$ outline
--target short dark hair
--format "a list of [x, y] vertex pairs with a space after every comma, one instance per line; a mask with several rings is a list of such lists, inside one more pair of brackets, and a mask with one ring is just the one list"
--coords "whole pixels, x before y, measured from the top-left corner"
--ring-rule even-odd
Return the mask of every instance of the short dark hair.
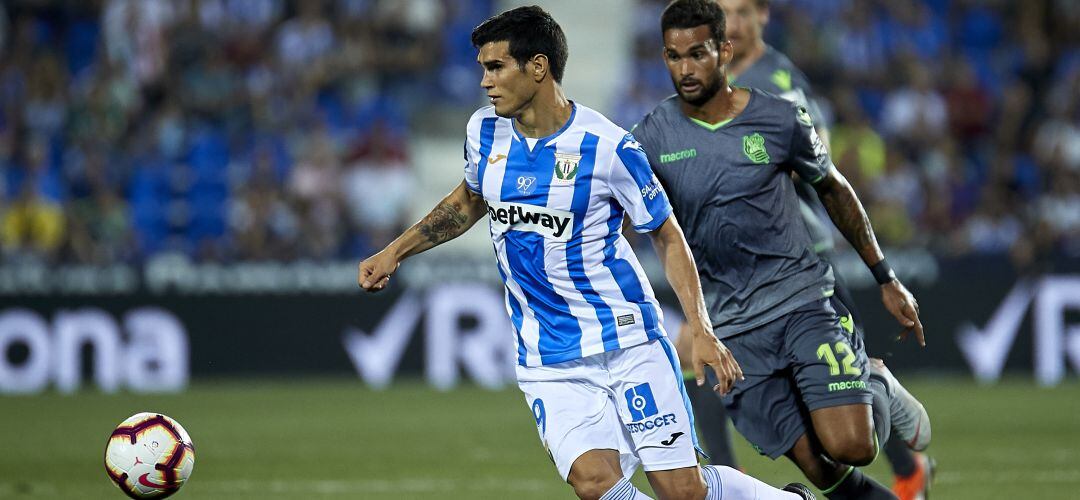
[[726, 39], [725, 33], [726, 19], [722, 8], [713, 0], [675, 0], [670, 2], [663, 12], [661, 18], [662, 33], [670, 29], [682, 29], [693, 28], [708, 24], [713, 40], [719, 44]]
[[524, 70], [525, 63], [537, 54], [544, 54], [548, 59], [551, 73], [555, 81], [561, 84], [568, 55], [568, 48], [564, 32], [552, 16], [537, 5], [512, 9], [487, 19], [472, 31], [471, 37], [472, 45], [478, 49], [487, 43], [505, 41], [509, 42], [509, 53]]

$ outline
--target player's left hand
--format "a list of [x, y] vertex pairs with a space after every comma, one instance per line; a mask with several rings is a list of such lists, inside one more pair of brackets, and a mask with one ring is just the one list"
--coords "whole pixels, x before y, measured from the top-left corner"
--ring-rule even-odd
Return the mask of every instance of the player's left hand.
[[722, 395], [727, 394], [732, 388], [735, 382], [744, 378], [741, 368], [732, 354], [712, 332], [701, 328], [691, 328], [690, 332], [693, 336], [692, 357], [696, 381], [699, 386], [705, 385], [705, 376], [704, 365], [712, 366], [719, 382], [712, 389]]
[[919, 316], [919, 305], [913, 296], [899, 280], [895, 279], [881, 286], [883, 304], [886, 308], [905, 329], [899, 336], [905, 338], [913, 331], [920, 346], [925, 347], [924, 331]]
[[398, 260], [393, 257], [393, 253], [389, 249], [385, 249], [361, 262], [358, 267], [358, 283], [362, 289], [368, 292], [377, 292], [382, 290], [388, 285], [391, 275], [396, 271], [400, 264]]

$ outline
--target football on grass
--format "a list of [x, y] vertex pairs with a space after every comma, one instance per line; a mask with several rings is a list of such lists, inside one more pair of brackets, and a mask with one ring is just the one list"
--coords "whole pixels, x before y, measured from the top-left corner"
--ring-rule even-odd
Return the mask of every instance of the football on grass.
[[114, 483], [131, 498], [141, 499], [164, 498], [178, 491], [192, 473], [195, 456], [194, 445], [186, 430], [174, 419], [159, 413], [138, 413], [123, 421], [111, 434], [105, 452], [105, 466], [107, 473]]

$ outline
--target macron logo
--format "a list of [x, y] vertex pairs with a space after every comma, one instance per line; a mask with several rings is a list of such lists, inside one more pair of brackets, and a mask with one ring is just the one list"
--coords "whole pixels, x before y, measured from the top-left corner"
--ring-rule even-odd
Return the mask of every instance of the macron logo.
[[487, 201], [489, 218], [492, 230], [499, 233], [504, 233], [511, 230], [536, 232], [548, 238], [563, 242], [570, 240], [570, 226], [573, 219], [573, 213], [568, 211], [553, 209], [531, 205], [505, 202]]

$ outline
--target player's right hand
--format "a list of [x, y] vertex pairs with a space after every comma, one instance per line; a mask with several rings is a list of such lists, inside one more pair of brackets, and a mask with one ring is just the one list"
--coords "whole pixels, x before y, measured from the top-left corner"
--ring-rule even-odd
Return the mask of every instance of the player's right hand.
[[899, 280], [894, 279], [881, 286], [882, 299], [886, 308], [905, 329], [900, 335], [901, 339], [906, 338], [909, 332], [914, 332], [916, 340], [922, 348], [926, 346], [923, 327], [919, 315], [919, 305], [913, 296]]
[[705, 382], [705, 375], [704, 366], [707, 365], [712, 367], [718, 379], [718, 383], [712, 389], [723, 396], [729, 392], [737, 381], [744, 378], [741, 368], [732, 354], [712, 332], [707, 331], [694, 332], [693, 341], [693, 366], [697, 383], [701, 387]]
[[368, 292], [376, 292], [380, 291], [386, 287], [392, 274], [396, 271], [400, 263], [387, 248], [361, 262], [358, 268], [358, 283], [361, 288]]

